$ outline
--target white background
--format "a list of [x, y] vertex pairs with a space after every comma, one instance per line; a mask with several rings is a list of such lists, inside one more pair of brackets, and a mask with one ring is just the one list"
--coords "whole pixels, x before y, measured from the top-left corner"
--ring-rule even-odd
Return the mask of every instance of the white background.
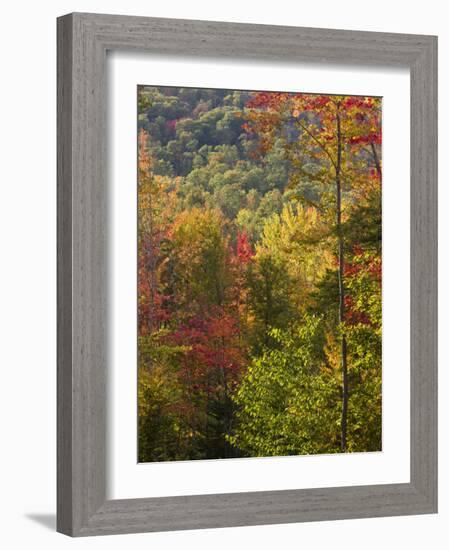
[[[409, 361], [410, 339], [410, 255], [409, 206], [410, 182], [409, 163], [410, 75], [407, 69], [338, 67], [329, 65], [259, 63], [240, 61], [177, 59], [118, 52], [110, 55], [108, 61], [108, 114], [109, 132], [108, 151], [111, 197], [111, 217], [110, 272], [113, 276], [109, 300], [112, 312], [108, 399], [110, 441], [108, 452], [110, 477], [108, 487], [109, 498], [133, 498], [178, 495], [290, 489], [368, 484], [409, 482], [410, 467], [409, 412], [410, 406]], [[272, 458], [173, 462], [136, 464], [137, 418], [137, 390], [136, 247], [129, 244], [137, 241], [136, 183], [137, 163], [136, 124], [136, 86], [140, 83], [239, 89], [310, 91], [382, 96], [383, 186], [383, 280], [383, 317], [382, 452]], [[404, 139], [397, 140], [397, 127], [405, 133]]]
[[[308, 2], [246, 0], [215, 2], [186, 1], [154, 2], [132, 0], [112, 2], [60, 0], [56, 2], [10, 2], [2, 9], [0, 113], [1, 144], [0, 257], [0, 320], [2, 381], [0, 403], [2, 450], [0, 457], [2, 546], [12, 548], [121, 548], [126, 545], [136, 548], [168, 549], [308, 547], [320, 548], [373, 549], [394, 547], [400, 539], [402, 548], [446, 548], [449, 501], [447, 422], [449, 414], [449, 380], [447, 369], [440, 368], [440, 514], [435, 516], [391, 518], [156, 534], [148, 534], [72, 540], [54, 532], [55, 490], [55, 168], [55, 51], [55, 16], [72, 11], [90, 11], [140, 15], [296, 25], [413, 33], [440, 34], [440, 98], [445, 99], [449, 92], [449, 37], [443, 3], [436, 0], [421, 2], [394, 2], [383, 0], [367, 3], [360, 0]], [[444, 283], [448, 258], [445, 244], [449, 221], [445, 212], [449, 191], [442, 172], [440, 192], [440, 239], [441, 245], [440, 278]], [[447, 285], [441, 284], [440, 297], [441, 366], [449, 359], [444, 342], [449, 326], [443, 312], [449, 307]], [[445, 128], [449, 122], [447, 104], [440, 101], [440, 127]], [[449, 149], [447, 133], [440, 132], [440, 157]]]

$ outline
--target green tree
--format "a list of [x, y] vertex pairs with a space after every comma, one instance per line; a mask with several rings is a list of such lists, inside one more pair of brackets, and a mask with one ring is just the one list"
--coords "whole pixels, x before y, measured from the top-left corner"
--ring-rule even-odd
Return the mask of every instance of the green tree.
[[260, 251], [253, 259], [249, 265], [246, 274], [246, 282], [248, 290], [247, 303], [249, 314], [252, 319], [251, 328], [253, 350], [257, 353], [263, 346], [267, 346], [273, 342], [271, 329], [285, 327], [295, 314], [291, 297], [294, 289], [292, 280], [289, 275], [286, 263], [281, 258], [277, 258], [269, 252]]
[[189, 315], [196, 309], [201, 312], [208, 309], [210, 305], [222, 306], [226, 300], [226, 295], [230, 284], [229, 255], [228, 237], [224, 234], [224, 222], [222, 217], [217, 211], [194, 209], [183, 212], [177, 216], [173, 223], [166, 267], [166, 276], [171, 288], [177, 308]]
[[236, 427], [230, 441], [250, 456], [276, 456], [338, 452], [340, 421], [338, 405], [340, 398], [339, 382], [332, 370], [326, 369], [322, 351], [324, 335], [320, 318], [308, 316], [295, 330], [272, 329], [270, 335], [278, 344], [276, 348], [266, 348], [261, 356], [253, 360], [234, 397], [236, 403], [239, 408], [236, 419]]

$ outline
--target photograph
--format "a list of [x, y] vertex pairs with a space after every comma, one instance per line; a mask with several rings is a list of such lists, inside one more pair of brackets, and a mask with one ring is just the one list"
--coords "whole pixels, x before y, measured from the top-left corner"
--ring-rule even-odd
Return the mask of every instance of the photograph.
[[7, 550], [123, 550], [281, 550], [299, 546], [313, 550], [387, 550], [398, 541], [406, 550], [441, 549], [447, 545], [449, 518], [449, 476], [444, 472], [449, 453], [446, 428], [449, 349], [438, 337], [449, 330], [449, 296], [443, 270], [448, 266], [449, 184], [438, 185], [438, 162], [448, 149], [449, 40], [444, 3], [431, 0], [417, 10], [386, 0], [374, 4], [248, 0], [244, 2], [56, 0], [48, 2], [9, 2], [2, 11], [2, 159], [1, 272], [2, 398], [2, 546]]
[[382, 451], [382, 97], [324, 94], [308, 92], [232, 90], [138, 85], [137, 89], [138, 231], [137, 243], [138, 391], [138, 462], [153, 462], [371, 452]]

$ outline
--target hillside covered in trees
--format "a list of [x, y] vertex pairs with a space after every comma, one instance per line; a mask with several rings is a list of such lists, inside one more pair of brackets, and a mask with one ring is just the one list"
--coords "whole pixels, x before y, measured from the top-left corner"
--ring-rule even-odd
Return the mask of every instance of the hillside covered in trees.
[[138, 250], [139, 462], [372, 451], [381, 450], [381, 99], [367, 97], [140, 86], [138, 90]]

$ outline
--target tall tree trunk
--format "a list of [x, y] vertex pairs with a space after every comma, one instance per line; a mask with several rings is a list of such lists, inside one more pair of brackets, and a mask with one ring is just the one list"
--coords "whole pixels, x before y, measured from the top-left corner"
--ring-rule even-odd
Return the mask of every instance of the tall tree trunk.
[[371, 150], [376, 168], [378, 175], [381, 179], [382, 175], [382, 171], [380, 162], [375, 145], [373, 144], [375, 143], [371, 143]]
[[[339, 326], [342, 331], [345, 315], [345, 298], [344, 275], [345, 258], [344, 255], [344, 240], [342, 230], [341, 212], [342, 208], [341, 203], [342, 192], [341, 187], [341, 167], [342, 147], [341, 124], [340, 115], [337, 106], [337, 159], [335, 171], [336, 171], [336, 220], [338, 240], [338, 273], [339, 295]], [[341, 359], [342, 381], [342, 401], [341, 424], [341, 450], [344, 452], [347, 446], [347, 419], [349, 394], [348, 381], [347, 348], [346, 336], [343, 331], [341, 339]]]

